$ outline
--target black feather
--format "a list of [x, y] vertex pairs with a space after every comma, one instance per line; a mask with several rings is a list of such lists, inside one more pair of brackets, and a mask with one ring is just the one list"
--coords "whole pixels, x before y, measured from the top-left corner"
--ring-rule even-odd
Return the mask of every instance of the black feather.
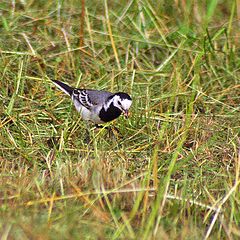
[[105, 110], [103, 106], [99, 113], [99, 116], [102, 121], [107, 122], [111, 121], [117, 118], [121, 115], [122, 111], [118, 108], [113, 105], [113, 104], [112, 102], [107, 110]]
[[113, 94], [116, 95], [120, 97], [122, 101], [123, 100], [125, 99], [132, 100], [130, 96], [126, 93], [122, 92], [118, 92], [118, 93]]
[[74, 88], [73, 88], [62, 82], [57, 80], [51, 80], [57, 85], [70, 96], [72, 95]]

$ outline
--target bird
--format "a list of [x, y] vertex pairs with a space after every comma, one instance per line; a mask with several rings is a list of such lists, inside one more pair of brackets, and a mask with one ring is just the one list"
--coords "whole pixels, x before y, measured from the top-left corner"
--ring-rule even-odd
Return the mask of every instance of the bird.
[[88, 121], [94, 123], [96, 127], [102, 127], [98, 124], [103, 124], [111, 121], [117, 118], [122, 114], [127, 118], [129, 117], [129, 110], [132, 104], [132, 99], [128, 93], [122, 92], [113, 93], [108, 91], [88, 89], [73, 88], [67, 84], [62, 82], [58, 80], [52, 80], [53, 83], [61, 90], [69, 96], [70, 96], [73, 103], [76, 109], [80, 114], [83, 120]]

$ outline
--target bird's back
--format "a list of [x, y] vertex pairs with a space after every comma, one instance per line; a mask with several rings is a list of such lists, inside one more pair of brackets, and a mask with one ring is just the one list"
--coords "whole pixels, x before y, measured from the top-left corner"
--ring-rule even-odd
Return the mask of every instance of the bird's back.
[[[97, 105], [105, 103], [108, 98], [114, 94], [112, 93], [107, 91], [99, 90], [95, 90], [87, 89], [85, 90], [89, 97], [89, 98], [93, 105]], [[84, 89], [79, 89], [82, 90]]]

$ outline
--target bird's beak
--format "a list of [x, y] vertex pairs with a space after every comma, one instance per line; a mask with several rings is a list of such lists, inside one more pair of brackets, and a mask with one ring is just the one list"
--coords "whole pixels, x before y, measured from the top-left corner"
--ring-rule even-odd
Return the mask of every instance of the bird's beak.
[[128, 110], [125, 110], [124, 113], [125, 118], [128, 118], [129, 116], [130, 115]]

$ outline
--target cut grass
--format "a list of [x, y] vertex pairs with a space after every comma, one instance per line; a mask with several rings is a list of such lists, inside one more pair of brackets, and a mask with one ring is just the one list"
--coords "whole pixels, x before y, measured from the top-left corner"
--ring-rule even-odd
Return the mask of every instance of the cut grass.
[[[87, 1], [85, 8], [85, 33], [80, 32], [81, 12], [78, 1], [34, 1], [1, 1], [0, 6], [1, 15], [0, 64], [1, 81], [0, 86], [0, 186], [0, 234], [3, 239], [82, 239], [236, 239], [240, 237], [239, 227], [240, 219], [239, 172], [240, 168], [239, 115], [240, 94], [237, 11], [235, 1], [229, 1], [223, 4], [218, 1], [158, 1]], [[121, 118], [111, 123], [118, 128], [120, 133], [115, 132], [115, 137], [109, 136], [105, 130], [95, 131], [92, 126], [84, 123], [70, 103], [70, 99], [58, 91], [51, 83], [51, 79], [59, 79], [73, 86], [129, 92], [134, 100], [129, 121]]]

